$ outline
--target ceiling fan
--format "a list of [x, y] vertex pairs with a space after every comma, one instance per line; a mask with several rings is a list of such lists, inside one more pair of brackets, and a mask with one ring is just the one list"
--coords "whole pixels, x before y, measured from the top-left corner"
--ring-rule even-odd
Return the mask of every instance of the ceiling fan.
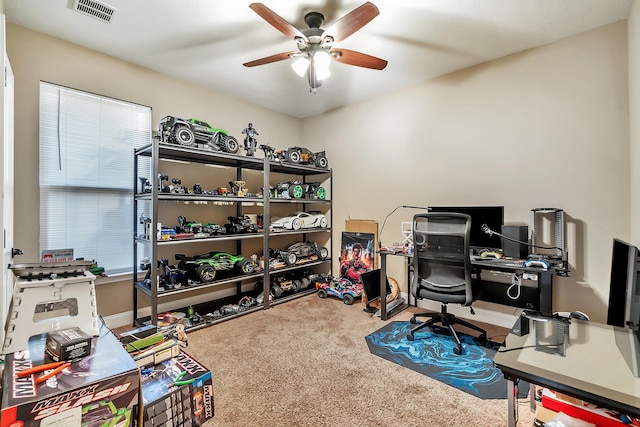
[[320, 12], [310, 12], [305, 15], [304, 19], [309, 28], [301, 31], [263, 4], [259, 3], [252, 3], [249, 7], [270, 24], [285, 35], [297, 42], [298, 51], [283, 52], [242, 64], [247, 67], [252, 67], [288, 59], [295, 59], [291, 66], [301, 77], [306, 74], [311, 91], [315, 93], [315, 89], [321, 85], [323, 79], [330, 75], [329, 66], [331, 60], [350, 65], [379, 70], [385, 69], [387, 61], [367, 54], [347, 49], [333, 47], [333, 43], [342, 41], [363, 27], [379, 14], [378, 8], [370, 2], [366, 2], [339, 19], [326, 29], [321, 29], [325, 17]]

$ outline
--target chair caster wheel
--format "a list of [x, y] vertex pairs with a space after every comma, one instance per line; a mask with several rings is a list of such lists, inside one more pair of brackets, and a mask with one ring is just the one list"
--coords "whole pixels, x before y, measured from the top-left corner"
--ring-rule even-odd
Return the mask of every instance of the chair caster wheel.
[[413, 334], [409, 334], [406, 336], [407, 340], [412, 341], [414, 341], [414, 337]]
[[454, 349], [453, 350], [456, 355], [461, 355], [462, 353], [462, 347], [459, 345], [455, 345]]
[[412, 324], [417, 324], [418, 322], [416, 318], [415, 317], [411, 317], [409, 321]]

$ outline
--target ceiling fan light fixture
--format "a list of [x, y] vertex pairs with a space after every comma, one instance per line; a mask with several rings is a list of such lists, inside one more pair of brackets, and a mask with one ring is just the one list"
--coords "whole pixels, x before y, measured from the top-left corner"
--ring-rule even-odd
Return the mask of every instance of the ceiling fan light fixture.
[[292, 62], [291, 66], [294, 71], [301, 77], [304, 77], [309, 65], [309, 61], [305, 56], [301, 56], [294, 61]]
[[319, 51], [314, 54], [313, 61], [314, 67], [316, 72], [316, 76], [318, 80], [323, 80], [329, 77], [331, 73], [329, 68], [331, 60], [331, 57], [328, 52], [324, 51]]

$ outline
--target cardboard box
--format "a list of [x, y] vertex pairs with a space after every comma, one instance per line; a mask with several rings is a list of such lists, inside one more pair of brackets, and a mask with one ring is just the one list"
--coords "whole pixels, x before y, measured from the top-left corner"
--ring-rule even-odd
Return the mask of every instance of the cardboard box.
[[133, 356], [133, 358], [137, 365], [141, 368], [159, 364], [164, 361], [178, 356], [180, 352], [180, 347], [177, 341], [171, 338], [160, 345], [149, 349]]
[[90, 425], [98, 419], [101, 425], [117, 425], [123, 427], [135, 425], [139, 400], [140, 376], [138, 367], [124, 349], [117, 338], [106, 328], [102, 328], [100, 336], [92, 340], [92, 355], [72, 363], [69, 368], [39, 384], [35, 382], [40, 373], [20, 378], [16, 375], [21, 371], [47, 363], [53, 362], [45, 351], [46, 333], [30, 338], [28, 349], [6, 355], [3, 377], [3, 391], [0, 427], [37, 427], [41, 425], [58, 425], [68, 427]]
[[46, 353], [55, 361], [76, 361], [88, 356], [91, 354], [91, 349], [92, 337], [77, 327], [73, 327], [56, 331], [48, 332], [46, 340]]
[[[567, 396], [548, 389], [544, 387], [542, 395], [542, 406], [553, 411], [562, 412], [570, 416], [596, 425], [599, 427], [617, 427], [628, 426], [629, 424], [622, 422], [619, 414], [615, 411], [600, 407], [594, 404]], [[572, 401], [566, 401], [561, 398], [568, 398]], [[581, 403], [573, 403], [575, 401]]]
[[151, 427], [160, 425], [187, 426], [199, 426], [214, 416], [214, 397], [211, 371], [202, 365], [182, 350], [178, 356], [163, 362], [151, 368], [143, 370], [142, 383], [142, 427]]
[[536, 410], [535, 419], [540, 422], [541, 422], [541, 425], [544, 425], [552, 420], [558, 413], [549, 409], [545, 408], [541, 405], [537, 405]]

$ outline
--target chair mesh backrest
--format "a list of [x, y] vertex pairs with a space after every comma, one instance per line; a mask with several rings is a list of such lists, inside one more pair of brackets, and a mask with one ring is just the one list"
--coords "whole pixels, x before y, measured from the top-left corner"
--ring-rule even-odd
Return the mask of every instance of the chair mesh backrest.
[[414, 286], [427, 288], [431, 291], [448, 295], [459, 294], [464, 305], [472, 303], [471, 280], [471, 266], [469, 256], [469, 244], [471, 219], [468, 215], [456, 213], [427, 213], [414, 215], [413, 224], [414, 260]]

